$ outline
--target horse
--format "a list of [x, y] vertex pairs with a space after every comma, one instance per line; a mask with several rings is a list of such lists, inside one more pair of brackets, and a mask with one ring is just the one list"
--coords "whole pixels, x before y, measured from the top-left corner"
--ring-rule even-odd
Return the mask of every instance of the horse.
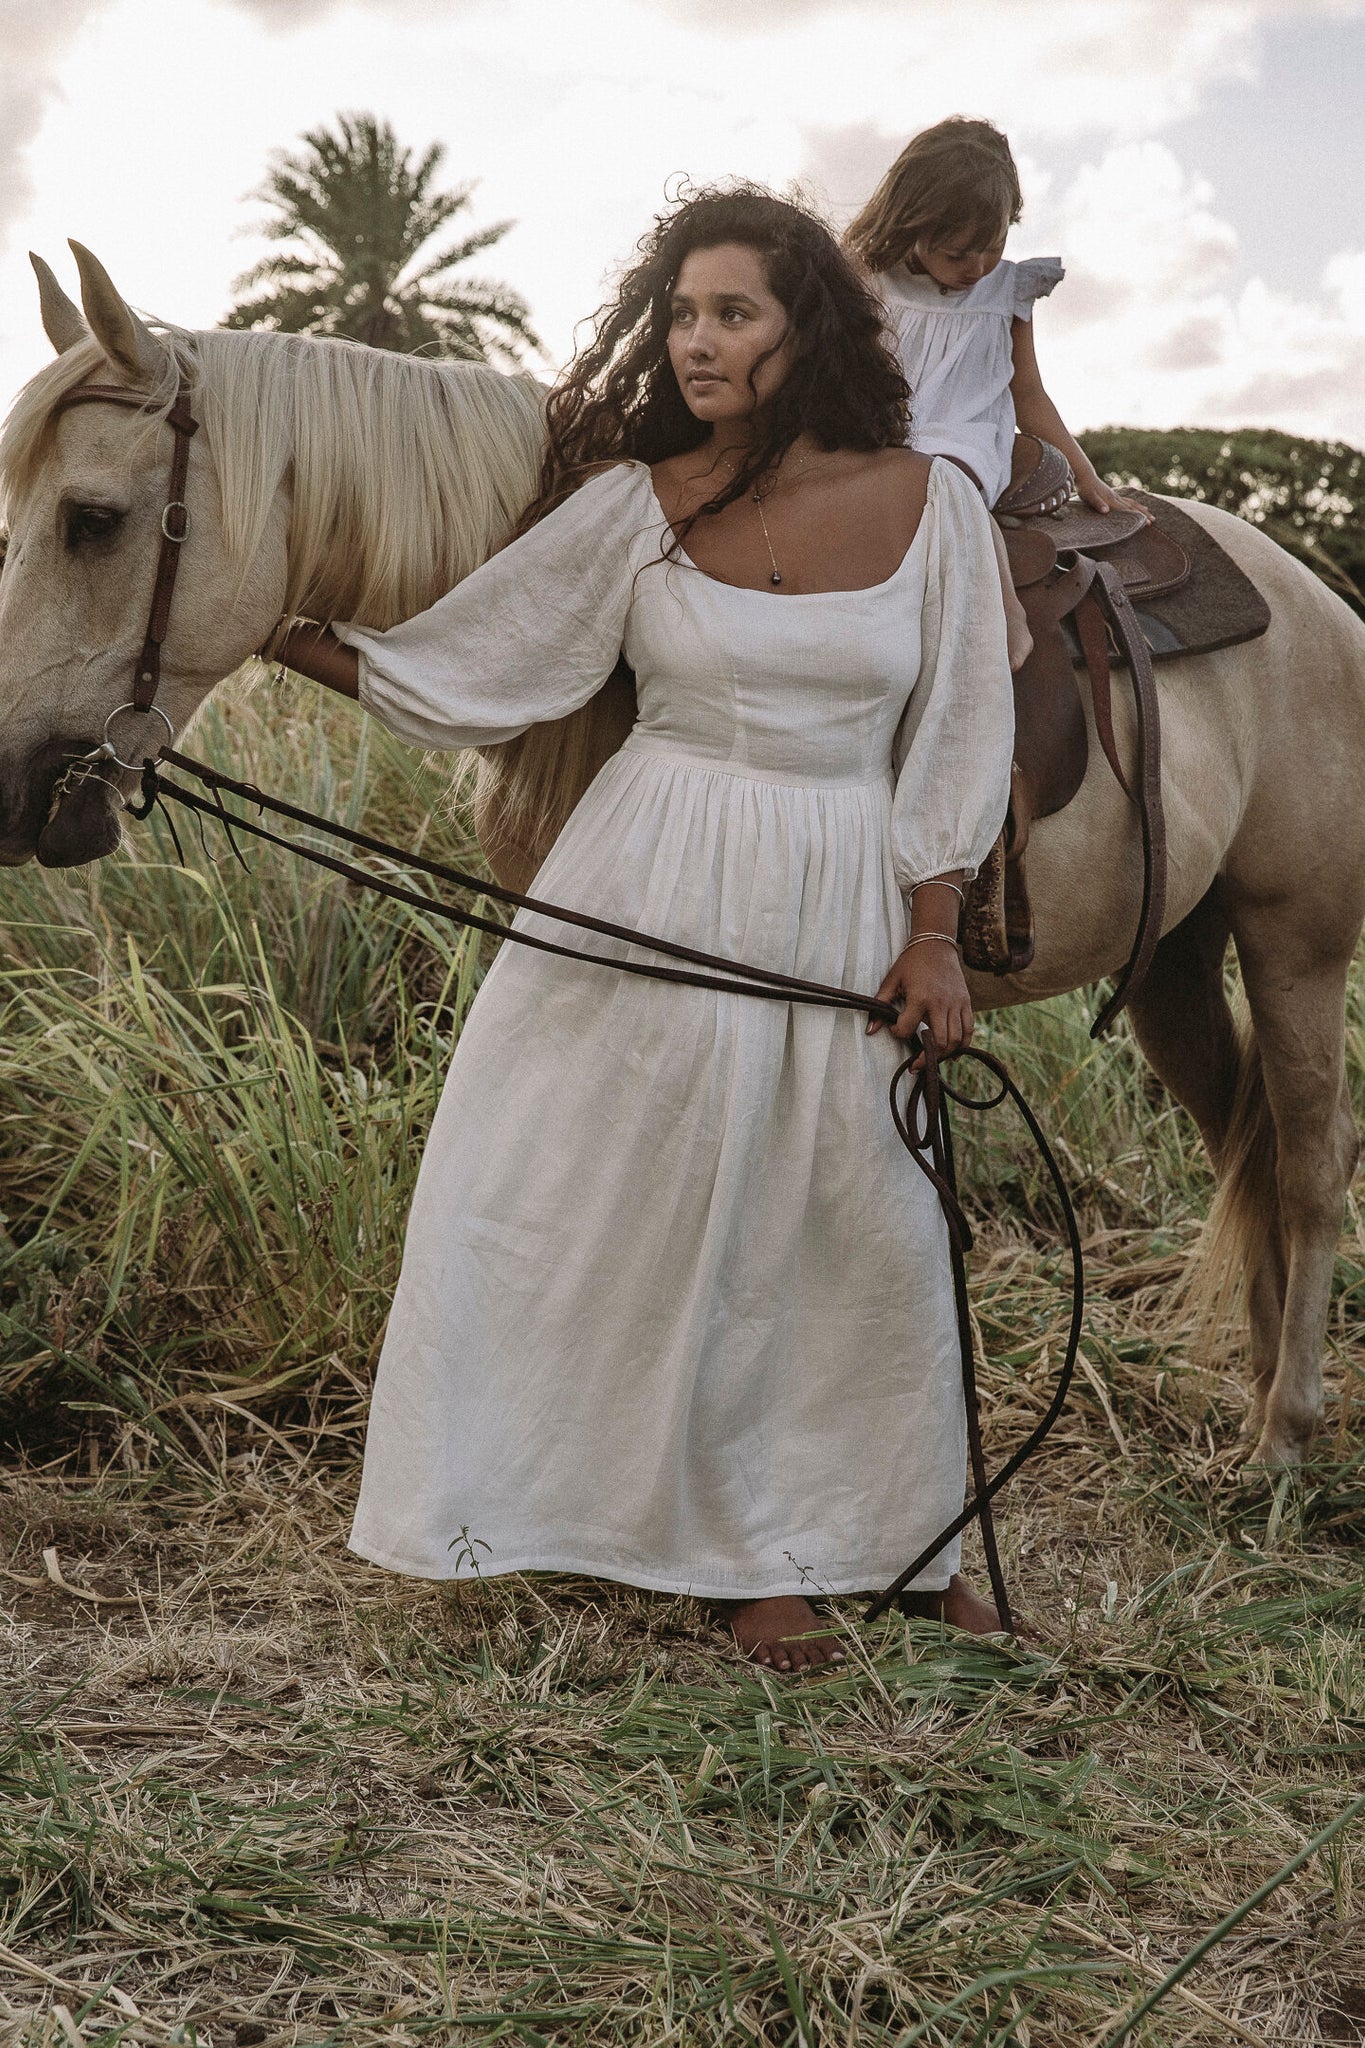
[[[46, 328], [58, 357], [21, 389], [0, 440], [0, 485], [10, 544], [0, 584], [0, 863], [81, 864], [113, 851], [135, 777], [107, 759], [71, 776], [130, 693], [129, 676], [145, 627], [165, 508], [171, 411], [184, 378], [197, 422], [183, 495], [189, 525], [157, 704], [182, 733], [215, 685], [267, 643], [282, 617], [347, 618], [382, 628], [427, 606], [503, 543], [536, 487], [543, 437], [541, 387], [480, 365], [419, 361], [307, 336], [150, 327], [130, 309], [96, 259], [76, 244], [83, 313], [36, 258]], [[1159, 667], [1170, 871], [1163, 939], [1130, 1011], [1136, 1038], [1157, 1076], [1194, 1118], [1216, 1171], [1212, 1251], [1242, 1282], [1250, 1327], [1249, 1463], [1278, 1470], [1300, 1464], [1323, 1417], [1322, 1354], [1336, 1248], [1359, 1145], [1345, 1077], [1345, 983], [1365, 915], [1365, 626], [1317, 578], [1250, 525], [1212, 507], [1181, 501], [1266, 596], [1273, 621], [1261, 639]], [[1033, 826], [1028, 858], [1038, 946], [1026, 972], [970, 980], [981, 1011], [1043, 999], [1114, 974], [1127, 956], [1142, 893], [1138, 821], [1096, 745], [1092, 718], [1089, 772], [1070, 805]], [[530, 881], [560, 821], [630, 727], [630, 679], [618, 672], [583, 712], [485, 753], [479, 764], [475, 821], [495, 875], [515, 888]], [[147, 395], [146, 409], [63, 401], [76, 386], [109, 380]], [[1223, 970], [1232, 944], [1246, 993], [1245, 1019], [1229, 1005]], [[1134, 761], [1134, 718], [1115, 701], [1121, 755]]]

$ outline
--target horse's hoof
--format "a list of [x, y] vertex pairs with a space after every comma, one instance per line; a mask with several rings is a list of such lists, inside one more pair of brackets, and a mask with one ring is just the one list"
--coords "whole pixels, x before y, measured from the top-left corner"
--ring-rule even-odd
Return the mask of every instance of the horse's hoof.
[[1253, 1478], [1259, 1471], [1272, 1473], [1298, 1470], [1303, 1462], [1306, 1446], [1293, 1438], [1267, 1427], [1259, 1436], [1253, 1449], [1244, 1461], [1243, 1468]]

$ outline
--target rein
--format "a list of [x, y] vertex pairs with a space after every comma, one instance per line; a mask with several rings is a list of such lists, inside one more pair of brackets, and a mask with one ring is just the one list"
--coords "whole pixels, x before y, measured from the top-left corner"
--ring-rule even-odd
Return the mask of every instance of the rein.
[[[927, 1025], [889, 1083], [890, 1110], [899, 1137], [938, 1195], [948, 1234], [973, 1494], [964, 1508], [868, 1606], [864, 1619], [878, 1619], [955, 1536], [978, 1519], [997, 1616], [1008, 1634], [1015, 1628], [996, 1543], [992, 1503], [1003, 1487], [1042, 1443], [1062, 1412], [1074, 1376], [1084, 1308], [1083, 1258], [1077, 1222], [1062, 1172], [1034, 1114], [998, 1058], [972, 1048], [955, 1055], [983, 1067], [998, 1085], [986, 1097], [970, 1097], [947, 1082]], [[100, 745], [83, 759], [93, 769], [106, 762], [141, 777], [141, 801], [124, 805], [138, 819], [160, 806], [182, 865], [185, 857], [167, 802], [183, 807], [224, 827], [236, 858], [247, 866], [234, 837], [240, 831], [429, 915], [555, 956], [607, 966], [617, 972], [735, 995], [852, 1012], [894, 1023], [899, 1012], [877, 998], [716, 955], [526, 895], [447, 864], [427, 859], [288, 803], [167, 747], [134, 763], [121, 758], [109, 734], [115, 720], [128, 711], [160, 717], [173, 740], [171, 721], [155, 700], [181, 549], [191, 527], [185, 492], [190, 440], [197, 429], [183, 370], [173, 405], [165, 417], [175, 436], [149, 620], [129, 700], [109, 714]], [[966, 1260], [973, 1238], [958, 1192], [948, 1103], [985, 1111], [1009, 1099], [1025, 1121], [1060, 1202], [1071, 1263], [1070, 1318], [1062, 1366], [1045, 1414], [993, 1479], [987, 1479], [981, 1435], [974, 1336], [967, 1290]], [[223, 805], [224, 792], [274, 817], [313, 828], [359, 851], [389, 858], [448, 886], [686, 964], [670, 966], [578, 950], [390, 882], [349, 861], [291, 839]], [[100, 401], [151, 412], [156, 401], [126, 386], [85, 384], [66, 393], [55, 409]], [[198, 783], [207, 796], [165, 779], [161, 767], [167, 764]]]
[[[1003, 1629], [1013, 1633], [1014, 1624], [996, 1543], [991, 1503], [1042, 1442], [1062, 1412], [1074, 1375], [1084, 1309], [1083, 1259], [1078, 1225], [1063, 1174], [1034, 1113], [997, 1057], [972, 1048], [950, 1057], [970, 1060], [994, 1077], [995, 1089], [984, 1097], [970, 1097], [945, 1080], [934, 1041], [927, 1030], [891, 1077], [890, 1112], [902, 1142], [939, 1197], [948, 1233], [973, 1493], [964, 1508], [870, 1604], [864, 1619], [877, 1619], [957, 1534], [978, 1519], [992, 1592]], [[379, 894], [454, 924], [550, 954], [656, 980], [799, 1005], [837, 1009], [895, 1022], [895, 1008], [854, 990], [809, 981], [690, 947], [533, 897], [323, 818], [169, 748], [142, 767], [141, 801], [127, 808], [141, 818], [160, 805], [182, 864], [184, 857], [168, 801], [223, 826], [236, 857], [246, 865], [234, 835], [243, 832]], [[1059, 1200], [1071, 1263], [1070, 1318], [1061, 1369], [1045, 1414], [993, 1479], [986, 1475], [980, 1423], [975, 1342], [968, 1298], [966, 1260], [973, 1237], [958, 1191], [947, 1103], [984, 1112], [1008, 1101], [1013, 1102], [1023, 1118]], [[350, 861], [306, 845], [224, 805], [224, 792], [274, 817], [313, 828], [359, 850], [392, 859], [449, 886], [688, 964], [672, 966], [581, 951], [391, 882]], [[197, 781], [206, 795], [165, 778], [163, 765]]]

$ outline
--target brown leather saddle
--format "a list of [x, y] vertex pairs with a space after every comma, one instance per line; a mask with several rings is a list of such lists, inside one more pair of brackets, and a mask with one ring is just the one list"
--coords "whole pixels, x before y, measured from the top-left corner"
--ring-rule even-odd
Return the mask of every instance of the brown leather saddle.
[[[1192, 551], [1171, 533], [1160, 499], [1101, 515], [1074, 498], [1071, 468], [1058, 449], [1032, 435], [1016, 436], [1011, 483], [994, 508], [1035, 646], [1014, 679], [1016, 733], [1011, 802], [1005, 830], [967, 894], [962, 930], [964, 957], [972, 968], [1000, 975], [1023, 971], [1033, 958], [1034, 934], [1024, 864], [1031, 825], [1064, 809], [1082, 786], [1090, 745], [1077, 664], [1088, 671], [1096, 735], [1111, 770], [1137, 810], [1142, 845], [1143, 889], [1136, 936], [1126, 965], [1092, 1029], [1095, 1036], [1113, 1020], [1142, 981], [1161, 935], [1165, 906], [1167, 857], [1160, 774], [1160, 721], [1149, 639], [1161, 644], [1164, 630], [1149, 609], [1189, 583]], [[1114, 658], [1127, 668], [1134, 694], [1138, 746], [1131, 780], [1119, 757], [1113, 726], [1111, 672]], [[1246, 587], [1236, 639], [1264, 629], [1270, 613], [1239, 571], [1215, 548], [1227, 571]], [[1165, 634], [1164, 653], [1195, 651], [1190, 639]], [[1204, 539], [1203, 531], [1176, 512], [1175, 521]]]

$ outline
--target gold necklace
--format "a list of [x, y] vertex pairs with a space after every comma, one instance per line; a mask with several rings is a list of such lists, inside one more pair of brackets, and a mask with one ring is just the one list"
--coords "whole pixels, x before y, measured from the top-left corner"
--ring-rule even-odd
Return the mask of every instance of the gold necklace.
[[760, 522], [772, 569], [770, 580], [773, 586], [780, 586], [784, 580], [777, 564], [763, 510], [762, 500], [758, 490], [754, 489], [751, 495], [757, 509]]
[[[783, 581], [783, 577], [777, 563], [763, 509], [763, 497], [756, 485], [752, 490], [751, 496], [757, 510], [771, 565], [770, 583], [775, 587], [780, 587]], [[790, 473], [795, 476], [814, 459], [808, 456], [796, 464]], [[776, 488], [776, 479], [770, 489]]]

